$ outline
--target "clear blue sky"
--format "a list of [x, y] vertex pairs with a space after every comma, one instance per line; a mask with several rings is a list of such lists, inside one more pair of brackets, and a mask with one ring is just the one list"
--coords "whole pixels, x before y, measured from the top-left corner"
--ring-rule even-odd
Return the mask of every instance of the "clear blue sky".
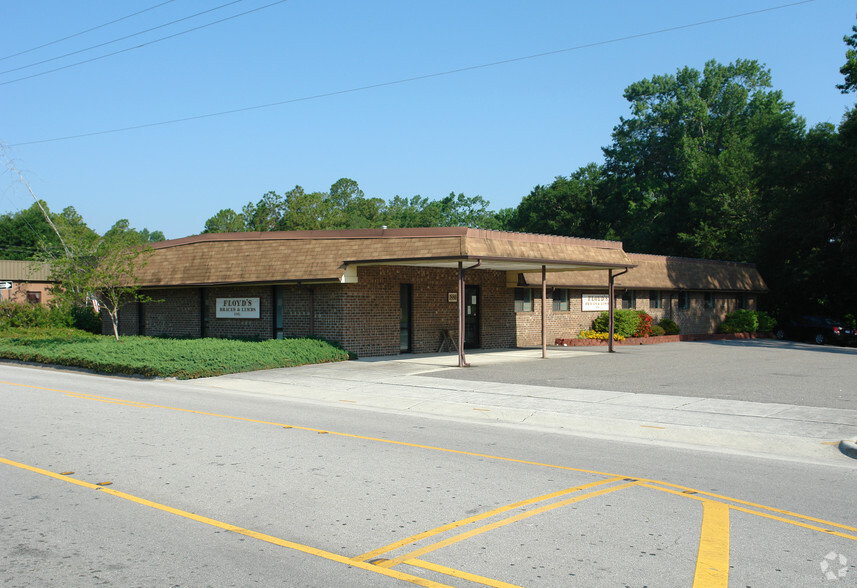
[[[205, 221], [223, 207], [236, 209], [272, 190], [282, 193], [300, 184], [308, 191], [325, 191], [341, 176], [355, 179], [367, 195], [388, 200], [396, 195], [440, 198], [452, 192], [483, 196], [496, 209], [516, 206], [532, 188], [602, 158], [601, 147], [609, 144], [612, 128], [629, 112], [622, 90], [635, 81], [688, 66], [701, 69], [707, 60], [756, 59], [771, 68], [774, 85], [809, 123], [838, 122], [854, 98], [836, 90], [846, 47], [842, 39], [856, 22], [857, 5], [847, 0], [817, 0], [770, 11], [788, 2], [773, 0], [678, 1], [440, 0], [419, 3], [403, 0], [291, 0], [160, 42], [29, 79], [21, 78], [121, 50], [270, 4], [275, 0], [243, 0], [205, 15], [33, 67], [26, 66], [103, 43], [225, 4], [228, 0], [175, 0], [131, 18], [0, 62], [0, 139], [35, 191], [56, 212], [71, 204], [100, 233], [124, 217], [136, 228], [160, 229], [171, 239], [201, 232]], [[1, 11], [0, 59], [158, 5], [166, 0], [89, 1], [4, 2]], [[6, 171], [0, 177], [0, 212], [17, 211], [33, 204], [27, 189]], [[175, 123], [64, 140], [56, 139], [276, 103], [281, 105]], [[626, 38], [753, 11], [765, 12], [655, 34]], [[441, 75], [435, 74], [566, 49], [573, 50]]]

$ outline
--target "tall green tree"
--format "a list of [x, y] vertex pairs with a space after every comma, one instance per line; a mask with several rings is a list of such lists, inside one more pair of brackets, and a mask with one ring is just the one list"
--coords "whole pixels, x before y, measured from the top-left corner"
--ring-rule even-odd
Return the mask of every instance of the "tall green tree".
[[849, 36], [847, 34], [843, 39], [847, 46], [846, 55], [846, 63], [840, 68], [840, 72], [844, 77], [844, 82], [836, 87], [843, 93], [848, 93], [853, 91], [857, 91], [857, 25], [852, 25], [853, 34]]
[[[56, 250], [61, 248], [57, 235], [47, 221], [44, 214], [38, 204], [34, 203], [29, 208], [11, 213], [0, 215], [0, 259], [15, 259], [19, 260], [34, 259], [45, 249]], [[41, 201], [42, 207], [50, 214], [47, 203]]]
[[204, 227], [203, 233], [243, 232], [247, 230], [246, 225], [246, 221], [244, 215], [236, 212], [230, 208], [222, 209], [212, 217], [206, 220]]
[[609, 227], [605, 219], [603, 201], [605, 188], [603, 170], [596, 164], [592, 163], [577, 170], [568, 177], [559, 176], [548, 186], [537, 185], [521, 202], [514, 214], [500, 225], [513, 230], [558, 235], [567, 235], [588, 238], [606, 238], [609, 234]]
[[804, 134], [804, 123], [778, 91], [771, 90], [771, 73], [754, 60], [739, 60], [726, 66], [710, 60], [701, 72], [685, 66], [674, 75], [660, 75], [630, 85], [624, 93], [633, 114], [614, 128], [612, 145], [604, 148], [610, 202], [606, 206], [612, 230], [619, 235], [629, 249], [667, 254], [741, 260], [751, 259], [758, 246], [759, 237], [767, 222], [769, 183]]

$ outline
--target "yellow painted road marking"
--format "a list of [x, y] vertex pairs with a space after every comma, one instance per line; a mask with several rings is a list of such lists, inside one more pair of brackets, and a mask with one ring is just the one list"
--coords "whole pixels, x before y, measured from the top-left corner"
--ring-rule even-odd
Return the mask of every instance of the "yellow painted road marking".
[[89, 394], [67, 391], [62, 391], [66, 396], [76, 398], [90, 400], [94, 400], [107, 403], [131, 406], [132, 407], [147, 408], [151, 408], [154, 406], [152, 405], [135, 401], [131, 401], [120, 399], [103, 397]]
[[[304, 427], [274, 422], [163, 405], [147, 404], [108, 397], [82, 394], [69, 391], [13, 382], [0, 381], [0, 384], [60, 393], [105, 402], [119, 402], [134, 406], [170, 410], [220, 418], [315, 432], [323, 430], [309, 427]], [[330, 434], [344, 437], [441, 452], [555, 469], [613, 477], [617, 475], [611, 473], [518, 459], [440, 447], [345, 433], [329, 432]], [[700, 494], [713, 498], [737, 503], [845, 530], [857, 532], [857, 528], [742, 500], [707, 492], [695, 490], [685, 486], [651, 479], [637, 478], [642, 483], [657, 484], [671, 488], [696, 491]], [[748, 510], [752, 513], [850, 539], [856, 539], [850, 535], [837, 533], [828, 529], [803, 524]], [[667, 488], [647, 486], [660, 491], [671, 492]]]
[[[323, 431], [332, 435], [348, 438], [364, 440], [389, 444], [461, 455], [535, 466], [612, 477], [617, 475], [609, 473], [518, 459], [433, 446], [345, 433], [329, 431], [310, 427], [306, 427], [256, 419], [162, 405], [140, 403], [140, 405], [150, 408], [156, 408], [246, 422], [290, 428], [318, 433]], [[73, 392], [25, 384], [0, 381], [0, 383], [5, 385], [49, 391], [78, 396], [84, 398], [106, 402], [132, 402], [114, 398], [88, 395], [80, 395]]]
[[702, 502], [703, 512], [698, 554], [693, 588], [724, 588], [728, 587], [729, 563], [729, 506], [719, 502], [706, 500]]
[[353, 559], [357, 561], [366, 561], [381, 555], [438, 534], [504, 513], [514, 509], [559, 497], [565, 495], [605, 484], [622, 480], [623, 478], [617, 477], [593, 482], [517, 502], [497, 508], [417, 534], [363, 554]]
[[378, 564], [379, 566], [391, 568], [396, 566], [407, 560], [412, 559], [483, 533], [539, 514], [591, 498], [640, 484], [637, 481], [602, 489], [530, 510], [456, 535], [433, 544], [428, 545], [401, 556]]
[[422, 560], [416, 559], [412, 559], [405, 562], [405, 564], [422, 568], [447, 575], [494, 588], [522, 588], [520, 586], [481, 576], [443, 566]]
[[394, 570], [390, 570], [362, 562], [357, 562], [348, 557], [279, 538], [171, 507], [113, 489], [70, 478], [50, 471], [13, 461], [0, 457], [0, 462], [18, 468], [88, 488], [95, 489], [104, 493], [188, 519], [297, 551], [401, 580], [417, 585], [429, 588], [452, 588], [447, 585]]
[[722, 501], [728, 501], [740, 504], [746, 504], [761, 509], [785, 515], [779, 516], [758, 510], [734, 505], [728, 505], [731, 509], [813, 530], [857, 541], [857, 536], [839, 532], [832, 529], [785, 518], [789, 516], [817, 523], [844, 530], [857, 531], [857, 528], [820, 519], [766, 506], [701, 491], [696, 491], [695, 495], [686, 492], [658, 486], [653, 484], [662, 484], [666, 486], [674, 486], [666, 483], [642, 483], [644, 487], [702, 501], [709, 500], [706, 496], [714, 497]]

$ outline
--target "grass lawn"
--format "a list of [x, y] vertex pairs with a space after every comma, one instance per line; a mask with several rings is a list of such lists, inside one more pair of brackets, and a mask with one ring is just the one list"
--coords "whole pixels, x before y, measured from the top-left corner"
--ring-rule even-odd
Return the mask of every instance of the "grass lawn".
[[218, 339], [166, 339], [136, 336], [123, 337], [117, 342], [112, 337], [96, 335], [73, 329], [61, 328], [11, 329], [0, 331], [0, 358], [59, 365], [81, 367], [108, 374], [134, 374], [153, 377], [172, 377], [187, 379], [274, 368], [347, 360], [349, 356], [348, 352], [330, 343], [315, 339], [296, 339], [253, 341]]

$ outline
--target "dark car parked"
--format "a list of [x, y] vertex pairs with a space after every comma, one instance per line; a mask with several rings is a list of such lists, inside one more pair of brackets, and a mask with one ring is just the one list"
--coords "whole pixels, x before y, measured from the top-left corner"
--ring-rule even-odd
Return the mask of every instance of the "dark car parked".
[[775, 332], [777, 339], [784, 339], [807, 340], [813, 341], [817, 344], [834, 343], [841, 345], [853, 343], [857, 340], [854, 329], [847, 327], [844, 323], [830, 318], [812, 315], [806, 315], [783, 321], [779, 324]]

